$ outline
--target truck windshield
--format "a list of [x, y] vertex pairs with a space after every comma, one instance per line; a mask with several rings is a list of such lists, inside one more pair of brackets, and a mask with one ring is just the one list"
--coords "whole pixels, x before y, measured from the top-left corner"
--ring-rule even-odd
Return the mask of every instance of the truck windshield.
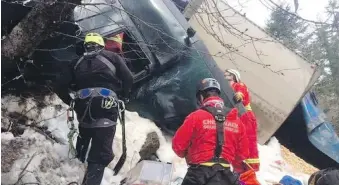
[[74, 19], [78, 24], [82, 31], [83, 32], [97, 32], [103, 34], [119, 29], [124, 25], [123, 17], [126, 16], [121, 10], [117, 3], [113, 3], [109, 0], [99, 0], [97, 5], [93, 5], [77, 6], [74, 11]]
[[121, 0], [121, 4], [124, 8], [127, 14], [128, 14], [142, 34], [147, 43], [151, 45], [151, 49], [155, 54], [159, 60], [160, 63], [164, 62], [165, 63], [175, 56], [179, 53], [184, 51], [185, 46], [184, 39], [186, 35], [186, 31], [175, 18], [171, 12], [168, 8], [162, 1], [156, 0], [139, 0], [141, 1], [135, 4], [135, 0]]

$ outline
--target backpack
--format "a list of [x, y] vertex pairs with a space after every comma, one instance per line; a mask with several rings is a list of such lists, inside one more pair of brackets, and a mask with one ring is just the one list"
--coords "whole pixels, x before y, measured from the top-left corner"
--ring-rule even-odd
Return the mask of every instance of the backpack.
[[[105, 54], [101, 52], [101, 53], [96, 54], [91, 57], [95, 58], [99, 61], [106, 65], [110, 70], [111, 77], [116, 81], [116, 82], [121, 83], [121, 81], [116, 75], [117, 70], [115, 66], [108, 60], [109, 57], [105, 55]], [[73, 68], [73, 70], [76, 70], [80, 63], [87, 59], [85, 58], [87, 57], [83, 56], [79, 59], [78, 59]]]

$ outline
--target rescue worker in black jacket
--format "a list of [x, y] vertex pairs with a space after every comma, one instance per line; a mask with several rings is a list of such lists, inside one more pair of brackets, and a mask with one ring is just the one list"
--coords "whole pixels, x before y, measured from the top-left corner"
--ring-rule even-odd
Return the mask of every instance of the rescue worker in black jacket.
[[[78, 159], [84, 162], [90, 141], [92, 139], [91, 146], [87, 160], [88, 166], [83, 180], [82, 185], [100, 185], [103, 175], [105, 167], [113, 160], [114, 155], [112, 149], [113, 140], [115, 135], [116, 126], [119, 113], [119, 102], [116, 92], [121, 88], [121, 94], [126, 100], [133, 84], [133, 75], [121, 57], [114, 53], [103, 49], [105, 45], [103, 37], [96, 33], [88, 33], [85, 37], [84, 45], [85, 51], [84, 55], [61, 74], [54, 87], [54, 91], [62, 101], [72, 107], [74, 102], [74, 107], [79, 123], [79, 134], [76, 145], [77, 155]], [[70, 96], [68, 89], [69, 88], [76, 92], [74, 100]], [[75, 85], [71, 89], [71, 84]]]

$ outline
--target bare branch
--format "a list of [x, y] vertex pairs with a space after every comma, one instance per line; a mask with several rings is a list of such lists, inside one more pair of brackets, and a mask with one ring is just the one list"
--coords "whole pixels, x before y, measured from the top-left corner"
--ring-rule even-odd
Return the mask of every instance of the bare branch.
[[14, 185], [18, 185], [19, 182], [25, 174], [24, 173], [29, 165], [32, 161], [33, 159], [37, 154], [37, 152], [35, 152], [30, 159], [21, 172], [20, 172], [18, 180], [17, 180], [15, 184], [14, 182]]
[[[274, 73], [281, 75], [285, 75], [281, 71], [293, 70], [297, 70], [296, 68], [275, 70], [271, 69], [271, 64], [266, 64], [262, 61], [261, 56], [265, 56], [264, 52], [258, 50], [255, 43], [258, 42], [266, 43], [269, 42], [278, 42], [278, 41], [267, 36], [260, 38], [251, 35], [247, 33], [247, 29], [241, 30], [236, 27], [236, 25], [241, 23], [235, 23], [228, 21], [231, 19], [226, 19], [229, 15], [227, 14], [232, 14], [231, 12], [237, 12], [231, 8], [229, 8], [231, 11], [226, 13], [225, 15], [219, 10], [221, 7], [230, 7], [225, 1], [209, 0], [204, 3], [199, 10], [194, 16], [199, 25], [220, 44], [226, 49], [226, 52], [220, 52], [213, 56], [222, 58], [226, 57], [238, 68], [233, 56], [231, 55], [235, 55], [245, 59], [250, 62], [260, 65]], [[254, 59], [241, 52], [238, 48], [251, 44], [254, 50], [257, 57], [257, 59]], [[225, 41], [223, 31], [237, 38], [241, 43], [240, 45], [236, 46]], [[216, 4], [220, 2], [220, 6]], [[237, 13], [233, 13], [234, 17]]]

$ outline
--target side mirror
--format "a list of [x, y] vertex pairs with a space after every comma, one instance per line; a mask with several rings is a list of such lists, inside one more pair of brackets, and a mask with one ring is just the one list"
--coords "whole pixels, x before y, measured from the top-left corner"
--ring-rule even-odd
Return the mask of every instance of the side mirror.
[[189, 27], [186, 32], [189, 38], [195, 37], [194, 36], [196, 33], [196, 31], [191, 27]]
[[187, 33], [187, 37], [185, 39], [185, 43], [189, 46], [191, 46], [192, 42], [191, 44], [190, 38], [195, 37], [193, 36], [197, 33], [196, 32], [192, 27], [189, 27], [186, 32]]

